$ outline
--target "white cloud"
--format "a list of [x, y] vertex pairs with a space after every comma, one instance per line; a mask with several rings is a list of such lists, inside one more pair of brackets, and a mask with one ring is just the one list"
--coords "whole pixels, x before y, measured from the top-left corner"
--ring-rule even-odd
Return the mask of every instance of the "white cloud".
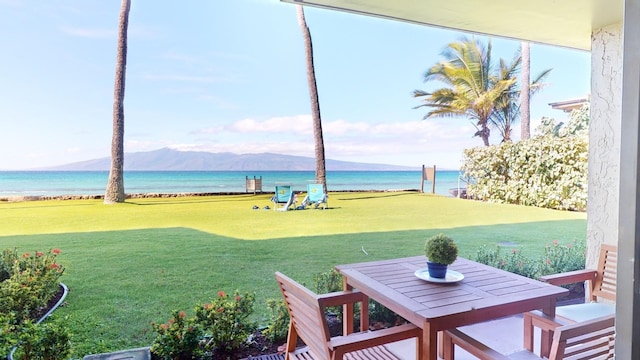
[[[446, 166], [456, 167], [462, 149], [481, 145], [479, 139], [471, 137], [475, 131], [470, 124], [460, 121], [458, 126], [452, 126], [451, 122], [443, 121], [413, 121], [385, 123], [350, 122], [341, 119], [333, 121], [323, 121], [323, 127], [326, 156], [331, 159], [377, 163], [384, 159], [396, 158], [392, 163], [412, 165], [431, 154], [442, 153], [451, 150], [447, 157], [452, 158]], [[170, 146], [179, 150], [244, 153], [255, 153], [270, 152], [312, 157], [314, 153], [311, 115], [298, 115], [294, 116], [275, 117], [264, 120], [248, 118], [231, 123], [197, 130], [190, 133], [201, 137], [196, 145], [186, 143]], [[240, 140], [233, 134], [241, 134]]]

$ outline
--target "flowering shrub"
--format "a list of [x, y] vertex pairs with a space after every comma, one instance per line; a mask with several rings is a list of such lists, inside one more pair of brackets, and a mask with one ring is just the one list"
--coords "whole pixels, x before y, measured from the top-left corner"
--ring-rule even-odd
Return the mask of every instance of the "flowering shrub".
[[283, 299], [267, 299], [267, 307], [270, 315], [268, 321], [268, 325], [266, 329], [261, 332], [273, 343], [287, 339], [288, 329], [290, 318], [286, 304]]
[[38, 251], [31, 253], [25, 253], [19, 256], [15, 250], [3, 250], [2, 255], [2, 265], [0, 269], [0, 278], [4, 278], [0, 283], [0, 313], [15, 313], [17, 322], [35, 317], [40, 310], [46, 305], [48, 300], [59, 290], [59, 280], [65, 269], [56, 262], [56, 256], [61, 253], [59, 249], [54, 249], [46, 253]]
[[46, 322], [36, 323], [30, 320], [25, 321], [20, 327], [18, 331], [18, 340], [19, 346], [14, 355], [14, 359], [19, 360], [54, 360], [67, 359], [71, 352], [70, 334], [60, 319], [49, 319]]
[[482, 246], [477, 250], [476, 261], [507, 271], [531, 278], [538, 278], [540, 271], [540, 267], [538, 263], [531, 259], [524, 256], [520, 250], [512, 249], [505, 255], [501, 255], [501, 247], [497, 247], [493, 250], [489, 250], [486, 246]]
[[151, 352], [158, 358], [164, 360], [185, 360], [198, 359], [202, 356], [204, 352], [200, 344], [202, 337], [202, 331], [196, 323], [194, 318], [186, 318], [186, 312], [177, 310], [172, 313], [172, 317], [167, 323], [157, 324], [152, 322], [152, 327], [158, 334], [151, 348]]
[[16, 249], [5, 249], [0, 254], [0, 356], [7, 355], [13, 346], [19, 345], [14, 359], [66, 359], [70, 353], [69, 335], [62, 322], [54, 321], [39, 323], [34, 322], [46, 306], [48, 302], [59, 290], [59, 280], [65, 269], [55, 261], [60, 253], [60, 249], [53, 249], [48, 252], [36, 251], [32, 253], [19, 254]]
[[508, 254], [502, 254], [500, 245], [491, 250], [486, 246], [481, 246], [477, 251], [475, 261], [534, 279], [544, 275], [553, 274], [582, 269], [584, 269], [586, 261], [585, 249], [585, 245], [575, 241], [571, 244], [563, 245], [556, 240], [550, 245], [545, 246], [545, 254], [538, 259], [532, 259], [524, 256], [521, 251], [515, 249], [511, 249]]
[[257, 325], [248, 319], [252, 313], [255, 300], [255, 294], [246, 293], [241, 296], [237, 290], [232, 297], [220, 290], [217, 298], [214, 298], [210, 303], [196, 307], [196, 322], [201, 324], [208, 337], [205, 349], [221, 354], [229, 353], [237, 350], [247, 345], [251, 334], [257, 329]]
[[557, 240], [554, 240], [551, 245], [545, 246], [545, 253], [541, 270], [541, 275], [546, 275], [566, 272], [583, 269], [585, 268], [586, 258], [586, 246], [584, 243], [575, 241], [572, 243], [564, 245], [560, 244]]
[[509, 142], [487, 147], [481, 147], [464, 150], [463, 175], [475, 181], [467, 187], [468, 195], [476, 199], [494, 202], [535, 206], [563, 210], [585, 211], [587, 200], [587, 171], [588, 139], [586, 135], [586, 129], [588, 125], [588, 107], [572, 112], [571, 119], [567, 125], [557, 124], [551, 119], [544, 119], [538, 130], [542, 132], [540, 136], [514, 143]]

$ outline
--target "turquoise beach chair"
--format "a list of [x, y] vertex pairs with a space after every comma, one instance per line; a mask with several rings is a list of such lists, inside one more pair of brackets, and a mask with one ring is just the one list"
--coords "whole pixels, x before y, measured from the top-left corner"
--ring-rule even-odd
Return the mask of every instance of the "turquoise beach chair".
[[303, 207], [314, 205], [315, 208], [322, 208], [326, 209], [328, 205], [327, 202], [327, 195], [324, 191], [323, 184], [307, 184], [307, 194], [301, 203]]
[[295, 208], [295, 202], [296, 194], [294, 193], [291, 185], [276, 185], [275, 195], [270, 199], [274, 204], [274, 210], [281, 211], [287, 211], [291, 207]]

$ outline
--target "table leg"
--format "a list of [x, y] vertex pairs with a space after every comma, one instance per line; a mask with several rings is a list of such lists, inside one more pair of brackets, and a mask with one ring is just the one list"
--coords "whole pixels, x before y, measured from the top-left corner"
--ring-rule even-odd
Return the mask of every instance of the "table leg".
[[419, 359], [424, 360], [438, 360], [438, 348], [437, 344], [438, 336], [438, 332], [434, 329], [432, 327], [429, 323], [425, 321], [422, 334], [422, 353]]
[[[541, 337], [540, 352], [542, 357], [548, 358], [550, 351], [552, 340], [553, 332], [546, 330], [541, 330]], [[554, 298], [549, 300], [548, 304], [542, 309], [543, 313], [551, 318], [555, 317], [556, 303], [556, 299]]]

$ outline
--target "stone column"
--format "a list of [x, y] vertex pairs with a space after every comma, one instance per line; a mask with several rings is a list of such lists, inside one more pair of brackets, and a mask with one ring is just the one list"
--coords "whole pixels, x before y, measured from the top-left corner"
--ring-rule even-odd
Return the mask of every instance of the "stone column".
[[622, 24], [594, 30], [592, 34], [591, 65], [591, 83], [589, 141], [588, 179], [587, 230], [587, 268], [596, 268], [600, 244], [604, 243], [616, 245], [618, 241], [619, 210], [620, 152], [621, 125], [622, 87]]

